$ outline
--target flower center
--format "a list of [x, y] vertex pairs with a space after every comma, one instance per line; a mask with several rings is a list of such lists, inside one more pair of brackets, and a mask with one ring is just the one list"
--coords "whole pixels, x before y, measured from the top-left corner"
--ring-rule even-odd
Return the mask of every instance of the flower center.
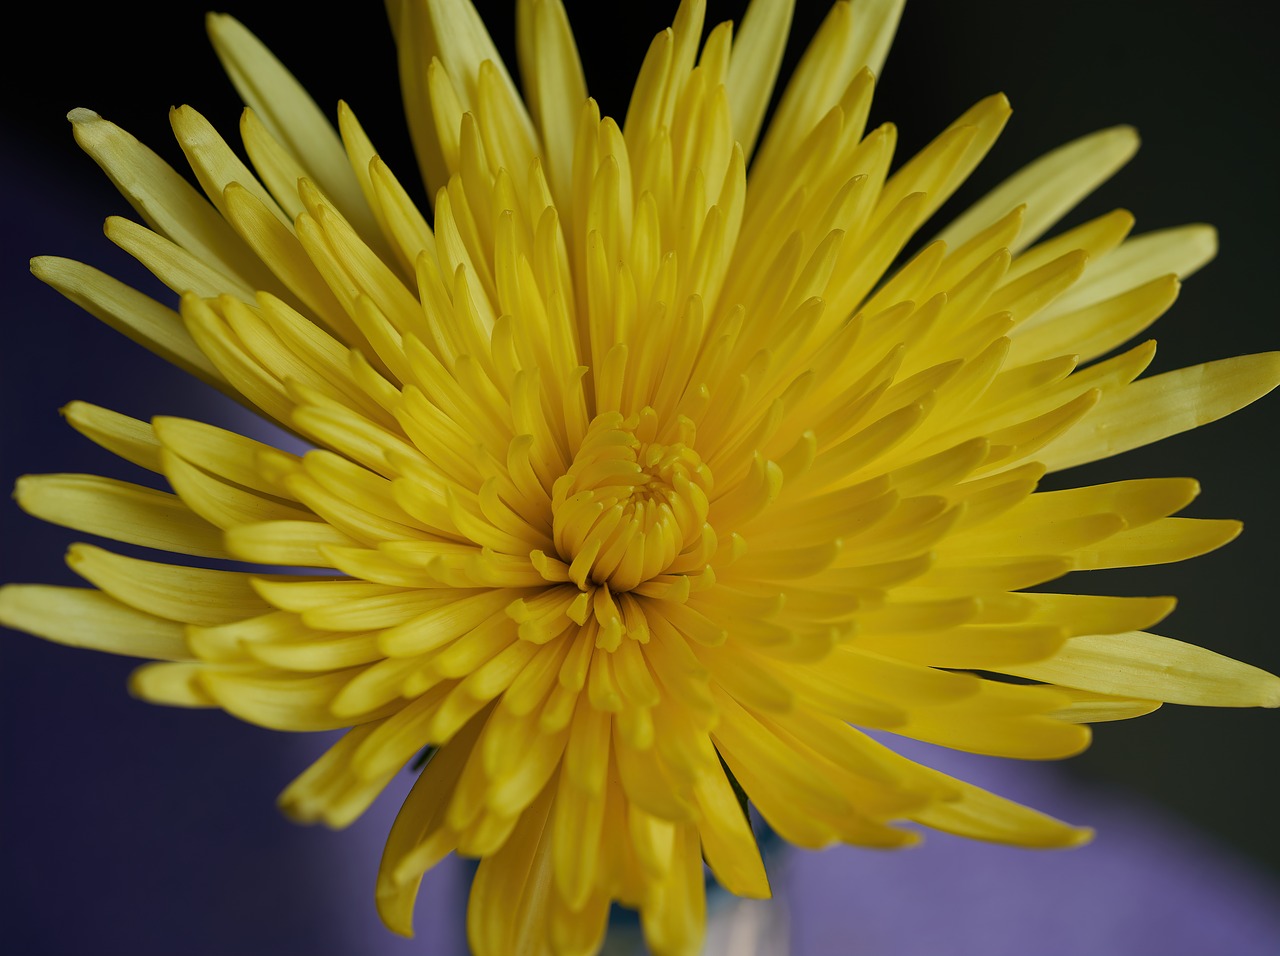
[[693, 449], [694, 423], [680, 417], [673, 427], [660, 435], [656, 413], [649, 407], [625, 419], [619, 412], [606, 412], [593, 419], [570, 468], [553, 486], [553, 537], [561, 559], [570, 564], [569, 577], [584, 591], [593, 585], [607, 585], [611, 591], [627, 591], [676, 566], [680, 555], [690, 549], [701, 550], [712, 482], [711, 472]]

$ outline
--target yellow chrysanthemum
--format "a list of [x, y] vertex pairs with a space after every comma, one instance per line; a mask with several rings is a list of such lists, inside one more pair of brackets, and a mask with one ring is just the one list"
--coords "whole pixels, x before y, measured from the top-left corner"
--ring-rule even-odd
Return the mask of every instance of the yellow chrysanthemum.
[[764, 898], [770, 887], [734, 782], [774, 830], [798, 846], [910, 844], [922, 826], [1032, 847], [1073, 846], [1088, 834], [895, 755], [860, 729], [878, 729], [979, 753], [1034, 759], [1070, 756], [1088, 745], [1088, 723], [1142, 715], [1165, 701], [1232, 706], [1280, 705], [1280, 679], [1206, 650], [1147, 633], [1174, 602], [1028, 590], [1072, 571], [1181, 561], [1226, 543], [1237, 523], [1173, 517], [1198, 491], [1192, 479], [1148, 479], [1038, 493], [1040, 477], [1210, 422], [1251, 402], [1280, 382], [1278, 355], [1246, 356], [1142, 379], [1153, 343], [1111, 354], [1169, 308], [1184, 277], [1214, 253], [1212, 230], [1190, 226], [1128, 239], [1133, 217], [1119, 210], [1041, 242], [1040, 236], [1134, 153], [1134, 132], [1116, 127], [1063, 146], [1012, 177], [891, 271], [920, 228], [977, 165], [1010, 114], [1001, 95], [980, 102], [893, 174], [894, 127], [865, 130], [874, 82], [901, 10], [898, 0], [836, 2], [761, 135], [792, 12], [788, 0], [754, 0], [740, 28], [703, 29], [703, 2], [687, 0], [650, 48], [621, 126], [590, 101], [560, 0], [517, 2], [522, 99], [468, 0], [389, 0], [410, 127], [435, 210], [417, 210], [345, 105], [335, 131], [290, 74], [233, 18], [210, 17], [212, 43], [247, 104], [240, 130], [249, 165], [189, 106], [172, 112], [173, 128], [204, 195], [124, 131], [86, 109], [71, 113], [76, 136], [147, 223], [109, 219], [107, 234], [182, 297], [178, 313], [81, 263], [39, 258], [35, 273], [108, 323], [301, 436], [310, 448], [299, 455], [208, 424], [168, 417], [144, 422], [77, 401], [64, 414], [89, 439], [167, 479], [173, 494], [88, 474], [24, 477], [16, 495], [28, 513], [85, 532], [183, 555], [267, 565], [259, 572], [153, 562], [78, 543], [68, 562], [94, 589], [10, 585], [0, 595], [0, 621], [50, 639], [155, 660], [135, 672], [134, 693], [162, 704], [219, 708], [272, 729], [350, 731], [283, 793], [282, 806], [299, 820], [345, 826], [425, 747], [431, 755], [388, 837], [376, 897], [387, 926], [406, 934], [421, 874], [452, 851], [479, 858], [468, 918], [477, 954], [590, 953], [599, 946], [612, 900], [640, 909], [646, 940], [657, 954], [697, 952], [705, 923], [703, 860], [729, 891]]

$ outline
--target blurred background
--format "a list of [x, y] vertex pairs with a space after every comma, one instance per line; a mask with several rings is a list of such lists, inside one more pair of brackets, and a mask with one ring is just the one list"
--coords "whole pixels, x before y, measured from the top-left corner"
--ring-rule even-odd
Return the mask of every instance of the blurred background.
[[[327, 743], [321, 737], [276, 735], [217, 713], [159, 709], [128, 698], [124, 688], [131, 661], [75, 651], [6, 631], [0, 640], [0, 947], [17, 956], [99, 954], [362, 954], [460, 952], [467, 868], [450, 861], [429, 878], [418, 913], [419, 940], [407, 943], [381, 930], [371, 903], [376, 862], [399, 796], [390, 791], [359, 824], [342, 834], [299, 829], [275, 813], [273, 798]], [[914, 747], [913, 755], [1100, 832], [1090, 848], [1045, 855], [931, 837], [922, 848], [893, 856], [845, 849], [780, 857], [776, 866], [795, 954], [870, 956], [1041, 954], [1266, 954], [1280, 941], [1280, 828], [1275, 821], [1280, 714], [1166, 708], [1140, 721], [1100, 726], [1091, 751], [1062, 765], [1020, 765]], [[1280, 210], [1275, 179], [1277, 74], [1270, 36], [1244, 2], [1082, 0], [1069, 4], [920, 2], [909, 4], [871, 119], [898, 123], [901, 158], [911, 155], [978, 98], [1004, 90], [1016, 111], [1004, 135], [972, 180], [940, 213], [940, 222], [1040, 153], [1097, 128], [1131, 122], [1143, 133], [1143, 151], [1065, 224], [1123, 206], [1136, 214], [1138, 232], [1202, 220], [1220, 228], [1220, 258], [1192, 279], [1154, 332], [1161, 345], [1152, 372], [1280, 346], [1274, 291]], [[104, 217], [132, 212], [72, 140], [64, 113], [80, 105], [101, 112], [182, 168], [166, 119], [169, 106], [193, 104], [235, 143], [240, 104], [203, 35], [203, 3], [28, 4], [7, 23], [6, 108], [0, 123], [2, 284], [6, 342], [1, 354], [0, 484], [28, 472], [87, 472], [147, 480], [65, 427], [56, 409], [80, 398], [141, 418], [174, 413], [244, 428], [245, 412], [104, 327], [26, 274], [29, 256], [52, 253], [86, 261], [151, 291], [156, 283], [100, 234]], [[1113, 593], [1179, 595], [1180, 607], [1159, 631], [1280, 672], [1273, 607], [1280, 515], [1273, 492], [1280, 399], [1271, 398], [1211, 427], [1060, 476], [1058, 484], [1192, 474], [1204, 487], [1187, 515], [1243, 518], [1246, 533], [1226, 549], [1182, 565], [1090, 574], [1063, 586]], [[230, 1], [224, 6], [266, 41], [328, 110], [345, 98], [402, 182], [415, 179], [396, 83], [395, 54], [380, 3], [349, 8]], [[666, 4], [568, 2], [591, 90], [606, 111], [620, 117], [646, 45], [671, 17]], [[34, 521], [9, 502], [0, 507], [0, 580], [79, 584], [60, 562], [73, 533]], [[476, 3], [512, 65], [510, 0]], [[828, 7], [801, 0], [787, 63], [792, 64]], [[708, 23], [740, 18], [744, 3], [710, 1]], [[402, 794], [412, 781], [407, 771], [391, 790]]]

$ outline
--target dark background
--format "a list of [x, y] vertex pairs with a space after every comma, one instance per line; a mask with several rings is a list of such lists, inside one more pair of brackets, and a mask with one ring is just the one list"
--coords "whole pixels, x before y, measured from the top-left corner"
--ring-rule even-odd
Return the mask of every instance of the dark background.
[[[250, 729], [216, 713], [165, 711], [130, 700], [123, 691], [130, 663], [5, 633], [0, 644], [0, 821], [0, 922], [12, 953], [114, 953], [117, 927], [139, 921], [127, 948], [135, 952], [372, 952], [338, 934], [313, 944], [328, 899], [354, 886], [352, 906], [371, 909], [372, 874], [391, 799], [352, 835], [313, 834], [276, 820], [271, 799], [324, 743]], [[1003, 137], [941, 220], [1044, 151], [1083, 133], [1124, 121], [1138, 126], [1145, 144], [1138, 157], [1067, 223], [1123, 205], [1137, 216], [1139, 231], [1205, 220], [1221, 230], [1220, 258], [1188, 282], [1176, 307], [1158, 323], [1156, 371], [1280, 346], [1276, 317], [1276, 71], [1270, 33], [1245, 3], [1083, 1], [1048, 5], [996, 0], [984, 4], [910, 3], [871, 118], [899, 124], [901, 157], [908, 157], [974, 101], [1002, 89], [1016, 111]], [[4, 183], [1, 484], [25, 472], [86, 471], [140, 480], [139, 474], [76, 436], [57, 419], [56, 408], [79, 397], [143, 418], [163, 412], [227, 422], [239, 411], [99, 324], [24, 273], [28, 256], [49, 253], [79, 258], [144, 286], [150, 279], [100, 235], [103, 218], [131, 212], [71, 139], [65, 111], [84, 105], [121, 124], [180, 168], [183, 160], [166, 124], [170, 105], [196, 105], [234, 144], [240, 104], [203, 36], [203, 4], [51, 4], [29, 7], [6, 24], [6, 111], [0, 130]], [[1246, 533], [1225, 550], [1182, 565], [1094, 574], [1066, 586], [1117, 593], [1180, 595], [1180, 608], [1158, 630], [1280, 672], [1273, 611], [1280, 519], [1273, 492], [1278, 400], [1270, 399], [1206, 429], [1067, 474], [1071, 483], [1191, 473], [1205, 488], [1188, 515], [1243, 518]], [[1280, 828], [1275, 821], [1280, 714], [1167, 708], [1141, 721], [1101, 726], [1092, 750], [1063, 766], [1065, 786], [1158, 803], [1255, 867], [1263, 880], [1280, 878]], [[224, 6], [265, 40], [328, 110], [343, 97], [403, 182], [416, 179], [397, 92], [395, 56], [380, 3], [358, 4], [338, 15], [314, 5], [233, 3]], [[568, 3], [591, 88], [604, 110], [619, 117], [649, 38], [670, 20], [666, 4]], [[2, 580], [73, 583], [60, 558], [73, 533], [39, 523], [8, 503], [0, 508]], [[510, 2], [477, 3], [513, 69]], [[799, 3], [788, 64], [811, 35], [827, 4]], [[248, 918], [268, 927], [247, 950], [233, 928]], [[712, 2], [707, 22], [740, 18], [742, 3]], [[253, 865], [231, 879], [218, 868], [236, 857]], [[196, 933], [201, 945], [174, 946], [179, 931]], [[435, 898], [446, 914], [453, 889]]]

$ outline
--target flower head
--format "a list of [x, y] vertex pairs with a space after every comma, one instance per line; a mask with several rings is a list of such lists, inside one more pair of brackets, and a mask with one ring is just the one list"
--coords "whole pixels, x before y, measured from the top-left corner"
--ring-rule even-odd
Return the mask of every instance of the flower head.
[[[613, 900], [636, 908], [657, 953], [696, 952], [703, 925], [703, 861], [733, 893], [766, 897], [770, 886], [736, 787], [780, 835], [797, 845], [905, 846], [925, 827], [1028, 846], [1073, 846], [1088, 834], [900, 757], [863, 731], [882, 730], [980, 753], [1035, 759], [1065, 757], [1088, 745], [1088, 723], [1144, 715], [1160, 704], [1280, 705], [1280, 681], [1258, 669], [1146, 632], [1173, 608], [1171, 599], [1100, 597], [1046, 584], [1071, 571], [1180, 561], [1226, 543], [1237, 523], [1172, 517], [1197, 494], [1192, 479], [1146, 479], [1039, 492], [1041, 477], [1198, 426], [1244, 406], [1280, 382], [1277, 355], [1248, 356], [1141, 379], [1155, 346], [1125, 346], [1173, 303], [1179, 280], [1213, 255], [1213, 232], [1198, 226], [1129, 238], [1133, 217], [1119, 210], [1042, 241], [1057, 220], [1133, 155], [1136, 135], [1119, 127], [1067, 144], [1015, 175], [926, 243], [915, 236], [988, 151], [1010, 114], [1003, 96], [983, 100], [896, 169], [893, 126], [866, 129], [874, 83], [901, 8], [891, 0], [836, 3], [762, 131], [792, 11], [785, 0], [755, 0], [741, 26], [703, 30], [703, 3], [687, 0], [651, 46], [621, 125], [590, 101], [560, 0], [517, 3], [522, 97], [467, 0], [391, 0], [407, 114], [433, 211], [419, 210], [345, 105], [334, 128], [283, 67], [234, 19], [212, 15], [209, 34], [248, 107], [240, 126], [247, 166], [196, 110], [180, 107], [171, 120], [203, 195], [125, 132], [87, 109], [71, 113], [76, 136], [147, 223], [110, 219], [107, 234], [182, 297], [177, 312], [79, 262], [40, 258], [36, 274], [108, 322], [303, 438], [289, 450], [191, 419], [140, 421], [77, 401], [65, 415], [86, 437], [165, 478], [173, 493], [83, 474], [23, 478], [17, 500], [29, 513], [78, 530], [185, 556], [173, 564], [74, 544], [68, 562], [94, 589], [11, 585], [0, 594], [0, 621], [49, 638], [152, 659], [132, 680], [140, 697], [177, 706], [216, 707], [269, 728], [349, 731], [281, 795], [296, 819], [345, 826], [421, 751], [429, 757], [388, 838], [376, 895], [385, 922], [407, 934], [421, 874], [452, 851], [479, 858], [468, 917], [476, 953], [595, 951]], [[249, 561], [250, 570], [201, 567], [202, 558]]]

